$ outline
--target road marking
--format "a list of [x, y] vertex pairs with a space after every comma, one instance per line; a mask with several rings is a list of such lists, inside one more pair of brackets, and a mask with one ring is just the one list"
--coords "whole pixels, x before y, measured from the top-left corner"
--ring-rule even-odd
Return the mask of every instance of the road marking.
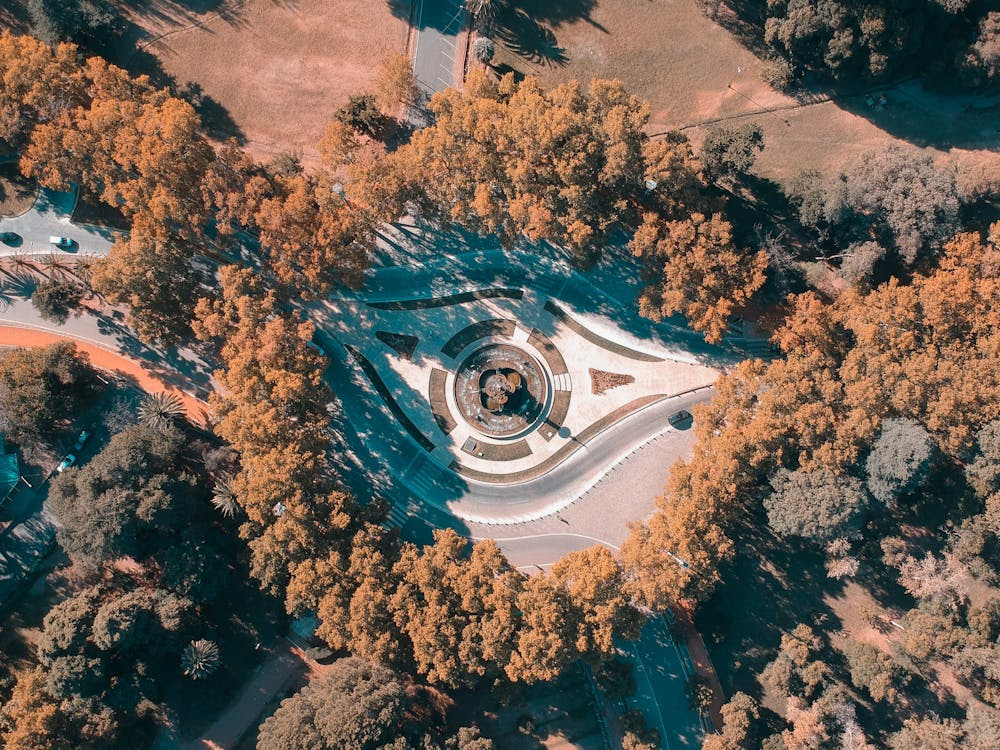
[[635, 650], [635, 654], [640, 671], [642, 672], [648, 686], [650, 695], [657, 712], [657, 716], [659, 721], [661, 739], [668, 750], [670, 750], [670, 746], [663, 717], [656, 694], [646, 668], [642, 655], [638, 646], [638, 642], [636, 642]]

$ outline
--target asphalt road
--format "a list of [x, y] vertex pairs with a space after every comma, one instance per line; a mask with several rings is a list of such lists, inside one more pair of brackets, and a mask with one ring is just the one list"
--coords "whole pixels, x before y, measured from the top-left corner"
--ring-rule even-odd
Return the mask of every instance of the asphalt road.
[[[112, 230], [103, 227], [75, 224], [69, 220], [76, 202], [76, 190], [63, 192], [41, 189], [34, 205], [25, 213], [17, 217], [0, 219], [0, 232], [15, 232], [20, 238], [13, 242], [0, 242], [0, 257], [19, 254], [57, 254], [70, 256], [78, 254], [107, 255], [114, 240]], [[74, 241], [70, 248], [62, 249], [49, 243], [49, 236], [64, 236]]]
[[414, 16], [414, 25], [416, 37], [413, 66], [415, 77], [423, 89], [430, 95], [455, 85], [455, 69], [458, 56], [462, 53], [457, 47], [457, 38], [464, 24], [466, 12], [462, 0], [418, 0]]

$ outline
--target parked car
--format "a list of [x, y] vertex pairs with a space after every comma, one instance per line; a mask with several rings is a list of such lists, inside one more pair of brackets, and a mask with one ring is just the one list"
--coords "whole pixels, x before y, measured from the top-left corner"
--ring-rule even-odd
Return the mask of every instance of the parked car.
[[78, 437], [74, 447], [78, 451], [81, 449], [91, 434], [85, 430], [80, 433]]
[[76, 456], [73, 454], [67, 454], [64, 458], [56, 468], [56, 473], [61, 473], [75, 464], [76, 460]]
[[65, 237], [55, 236], [50, 236], [49, 239], [50, 244], [52, 244], [58, 247], [64, 247], [62, 248], [70, 247], [74, 244], [73, 240]]
[[16, 242], [19, 238], [18, 234], [14, 232], [4, 232], [0, 234], [0, 241], [7, 243], [12, 243]]
[[676, 426], [683, 423], [686, 423], [693, 420], [693, 417], [691, 413], [685, 410], [681, 410], [668, 417], [668, 421], [671, 426]]

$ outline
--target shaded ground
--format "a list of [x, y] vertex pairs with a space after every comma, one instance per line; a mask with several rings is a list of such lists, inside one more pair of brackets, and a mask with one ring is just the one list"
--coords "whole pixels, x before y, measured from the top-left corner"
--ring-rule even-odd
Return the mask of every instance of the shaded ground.
[[650, 129], [655, 133], [683, 127], [697, 145], [705, 135], [698, 123], [751, 115], [764, 126], [766, 147], [757, 171], [770, 178], [785, 180], [806, 167], [834, 171], [858, 154], [900, 139], [928, 148], [943, 161], [950, 158], [974, 169], [989, 168], [1000, 174], [997, 123], [1000, 100], [937, 96], [924, 91], [913, 81], [887, 92], [887, 105], [878, 111], [866, 105], [863, 91], [826, 101], [829, 92], [820, 89], [792, 98], [770, 88], [762, 79], [764, 64], [743, 41], [752, 41], [752, 35], [729, 33], [740, 29], [734, 14], [723, 5], [717, 23], [707, 17], [699, 0], [612, 0], [548, 3], [541, 0], [527, 0], [499, 15], [496, 28], [498, 72], [512, 70], [539, 77], [545, 86], [600, 77], [620, 77], [631, 91], [652, 103]]
[[7, 217], [21, 215], [30, 208], [34, 202], [37, 191], [37, 188], [33, 180], [29, 180], [20, 175], [16, 163], [11, 162], [4, 164], [0, 164], [0, 216]]
[[556, 681], [529, 686], [512, 686], [510, 695], [501, 703], [491, 691], [454, 695], [457, 705], [451, 721], [459, 724], [474, 722], [479, 726], [483, 734], [496, 742], [497, 746], [509, 750], [572, 750], [599, 750], [604, 747], [602, 730], [598, 720], [593, 694], [587, 687], [588, 678], [581, 663], [577, 663], [570, 668]]

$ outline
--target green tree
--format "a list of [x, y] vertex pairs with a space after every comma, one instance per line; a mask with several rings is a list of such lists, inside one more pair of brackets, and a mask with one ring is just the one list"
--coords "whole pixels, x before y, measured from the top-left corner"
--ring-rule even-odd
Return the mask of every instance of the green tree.
[[337, 661], [323, 677], [312, 681], [291, 697], [283, 700], [274, 714], [261, 724], [257, 745], [258, 750], [339, 750], [346, 748], [373, 750], [390, 747], [396, 737], [400, 736], [409, 702], [404, 678], [381, 664], [365, 662], [355, 657]]
[[177, 527], [190, 516], [196, 491], [193, 477], [179, 470], [178, 462], [184, 439], [176, 430], [156, 430], [142, 426], [132, 426], [116, 434], [104, 449], [83, 467], [68, 470], [54, 480], [48, 496], [52, 511], [58, 522], [57, 539], [61, 547], [76, 561], [91, 565], [99, 565], [124, 555], [142, 558], [170, 538], [163, 532]]
[[50, 436], [83, 408], [97, 390], [97, 382], [86, 353], [78, 352], [73, 343], [62, 342], [42, 348], [15, 349], [0, 353], [0, 407], [16, 433], [28, 440], [39, 440]]
[[54, 279], [47, 279], [39, 284], [31, 296], [32, 304], [43, 318], [52, 322], [60, 324], [65, 323], [71, 311], [78, 307], [84, 296], [84, 288], [78, 284]]
[[851, 682], [856, 687], [865, 689], [874, 700], [895, 703], [904, 684], [904, 671], [889, 656], [870, 644], [849, 640], [843, 648], [850, 670]]
[[220, 664], [219, 649], [215, 642], [205, 639], [199, 639], [190, 642], [184, 649], [181, 656], [181, 664], [185, 675], [194, 680], [205, 679], [217, 670]]
[[809, 471], [781, 472], [772, 479], [773, 490], [763, 501], [768, 514], [768, 524], [778, 533], [784, 535], [797, 535], [821, 541], [830, 540], [842, 536], [857, 527], [868, 502], [867, 496], [862, 484], [854, 478], [836, 474], [828, 469]]
[[976, 434], [976, 449], [971, 460], [965, 467], [966, 476], [970, 484], [980, 497], [985, 498], [1000, 490], [1000, 419], [989, 422]]
[[740, 125], [717, 126], [709, 129], [702, 147], [701, 159], [706, 175], [711, 179], [716, 180], [723, 176], [736, 177], [748, 174], [752, 168], [758, 155], [764, 148], [763, 128], [755, 121]]
[[884, 421], [879, 437], [874, 443], [866, 462], [869, 492], [880, 502], [889, 503], [918, 489], [929, 475], [936, 449], [932, 437], [923, 426], [913, 420], [892, 418]]

